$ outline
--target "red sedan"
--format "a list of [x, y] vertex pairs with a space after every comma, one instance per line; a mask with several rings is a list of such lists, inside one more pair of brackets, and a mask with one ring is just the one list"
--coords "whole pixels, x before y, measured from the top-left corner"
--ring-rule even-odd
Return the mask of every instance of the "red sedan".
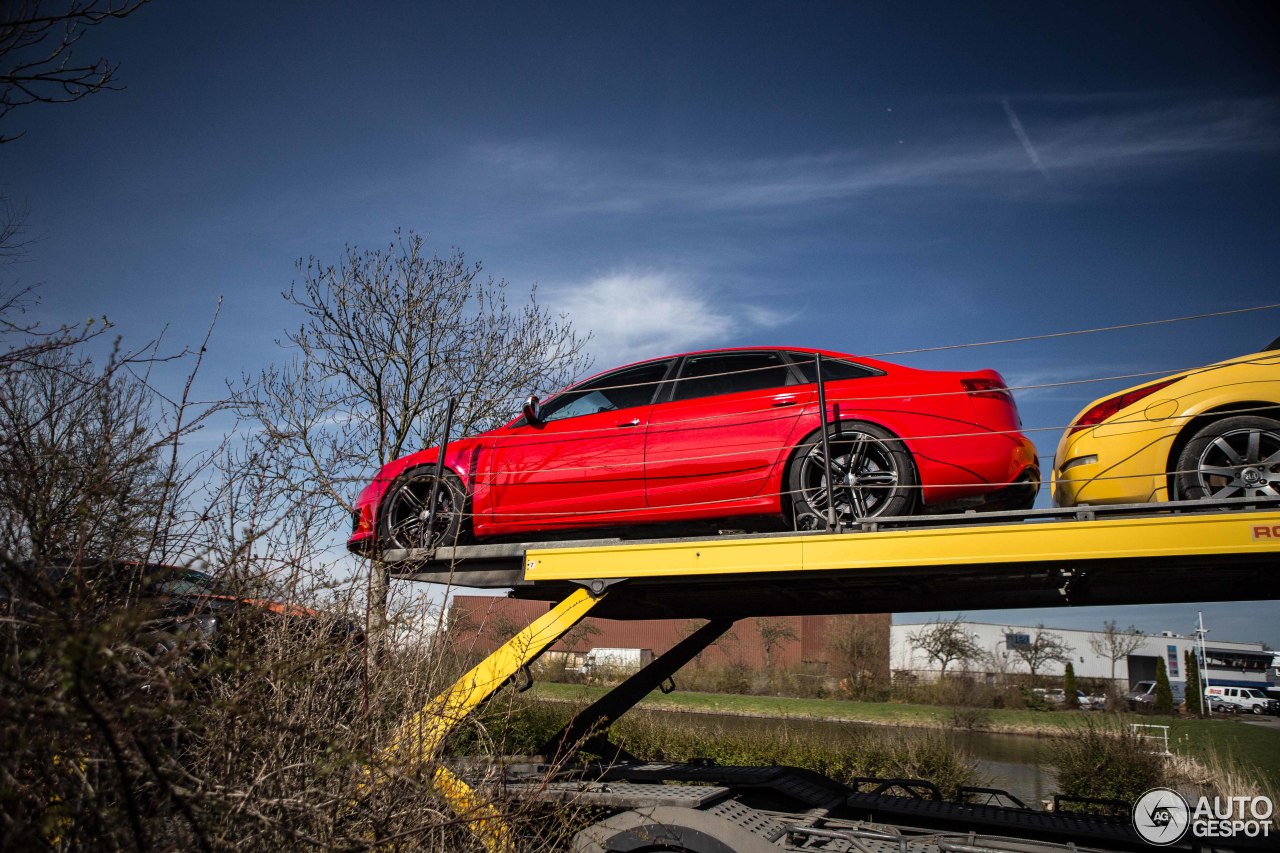
[[507, 537], [542, 538], [557, 531], [669, 524], [684, 530], [822, 528], [829, 513], [816, 376], [817, 355], [822, 357], [835, 514], [843, 524], [860, 518], [963, 509], [1019, 509], [1031, 507], [1039, 486], [1036, 450], [1023, 433], [1013, 399], [999, 373], [919, 370], [846, 354], [798, 348], [756, 348], [699, 352], [651, 360], [599, 374], [562, 391], [541, 405], [531, 397], [520, 416], [503, 427], [447, 444], [434, 514], [429, 508], [439, 449], [425, 449], [387, 464], [357, 499], [349, 548], [359, 553]]

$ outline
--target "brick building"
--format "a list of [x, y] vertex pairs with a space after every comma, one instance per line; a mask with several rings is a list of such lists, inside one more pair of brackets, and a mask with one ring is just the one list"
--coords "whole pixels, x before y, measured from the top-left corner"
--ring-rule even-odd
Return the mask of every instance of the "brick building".
[[[839, 639], [854, 633], [864, 650], [859, 654], [860, 669], [876, 679], [889, 679], [890, 614], [860, 614], [844, 616], [810, 616], [739, 620], [722, 639], [702, 653], [701, 660], [708, 664], [743, 664], [754, 670], [766, 668], [766, 634], [782, 635], [769, 652], [774, 668], [785, 669], [802, 665], [812, 672], [839, 677], [848, 674], [847, 651], [851, 644]], [[549, 603], [491, 596], [455, 595], [450, 608], [446, 628], [457, 649], [485, 655], [552, 607]], [[548, 650], [549, 654], [582, 655], [594, 648], [647, 649], [660, 656], [702, 624], [704, 620], [680, 619], [625, 621], [588, 617]]]

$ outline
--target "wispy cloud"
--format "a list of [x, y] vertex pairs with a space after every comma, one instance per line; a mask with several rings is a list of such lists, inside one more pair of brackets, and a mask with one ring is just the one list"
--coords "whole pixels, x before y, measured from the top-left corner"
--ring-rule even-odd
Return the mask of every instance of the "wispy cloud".
[[1021, 121], [1007, 98], [1003, 98], [1002, 103], [1012, 129], [1022, 145], [1029, 159], [1044, 177], [1046, 181], [1052, 181], [1028, 135], [1025, 130]]
[[1273, 151], [1280, 145], [1280, 100], [1266, 97], [1194, 102], [1161, 96], [1148, 102], [1122, 97], [1066, 101], [1044, 97], [1034, 146], [1007, 100], [1005, 113], [1017, 139], [1010, 139], [1006, 126], [968, 116], [950, 126], [940, 121], [920, 131], [930, 137], [905, 146], [852, 148], [778, 158], [736, 159], [645, 158], [528, 144], [491, 146], [473, 152], [505, 182], [530, 187], [549, 196], [546, 204], [568, 213], [632, 213], [663, 209], [745, 212], [853, 200], [873, 194], [926, 188], [933, 192], [994, 193], [1019, 192], [1018, 175], [1054, 176], [1055, 186], [1072, 191], [1144, 177], [1189, 164], [1246, 152]]
[[603, 275], [579, 284], [547, 288], [548, 301], [557, 309], [569, 315], [577, 328], [593, 331], [591, 346], [599, 364], [617, 364], [659, 354], [715, 346], [735, 336], [779, 326], [792, 317], [763, 306], [721, 299], [688, 277], [679, 274], [648, 270], [628, 270]]

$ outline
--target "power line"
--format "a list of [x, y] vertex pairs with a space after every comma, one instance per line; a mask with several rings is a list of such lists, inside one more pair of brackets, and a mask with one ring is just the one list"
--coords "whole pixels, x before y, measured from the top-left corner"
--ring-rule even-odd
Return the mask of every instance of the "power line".
[[866, 357], [875, 358], [989, 346], [1014, 343], [1019, 343], [1146, 327], [1176, 323], [1280, 308], [1280, 303], [1170, 318], [1086, 329], [979, 342], [945, 345], [871, 354]]

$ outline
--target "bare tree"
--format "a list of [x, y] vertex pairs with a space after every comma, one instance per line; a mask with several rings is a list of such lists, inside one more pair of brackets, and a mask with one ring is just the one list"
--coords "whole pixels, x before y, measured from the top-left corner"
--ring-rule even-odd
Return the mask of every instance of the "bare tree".
[[558, 642], [559, 647], [568, 651], [575, 651], [596, 637], [602, 634], [601, 628], [589, 619], [584, 619], [564, 634]]
[[764, 651], [766, 669], [773, 671], [773, 653], [785, 643], [795, 642], [798, 638], [794, 629], [783, 620], [767, 618], [756, 618], [756, 624]]
[[828, 644], [833, 654], [838, 676], [852, 695], [861, 695], [874, 685], [878, 673], [886, 671], [888, 667], [888, 650], [885, 633], [858, 616], [846, 616], [832, 621]]
[[[0, 122], [17, 108], [36, 103], [51, 104], [73, 102], [99, 91], [121, 89], [115, 79], [118, 66], [102, 58], [83, 63], [75, 55], [75, 49], [88, 28], [126, 17], [145, 4], [147, 0], [11, 0], [3, 4], [0, 21]], [[0, 143], [12, 141], [23, 134], [0, 134]]]
[[127, 557], [137, 559], [145, 555], [163, 500], [163, 471], [149, 411], [149, 393], [143, 384], [111, 363], [100, 371], [72, 348], [42, 353], [23, 369], [0, 371], [0, 432], [5, 436], [0, 460], [0, 511], [4, 516], [2, 548], [10, 557], [41, 560], [59, 556]]
[[932, 623], [924, 626], [918, 631], [908, 634], [908, 638], [914, 647], [924, 652], [928, 659], [939, 664], [941, 676], [945, 676], [949, 665], [953, 663], [967, 664], [982, 657], [981, 650], [971, 636], [964, 631], [958, 616], [951, 620]]
[[1009, 647], [1014, 656], [1025, 664], [1033, 678], [1037, 677], [1040, 669], [1046, 664], [1052, 662], [1066, 663], [1074, 649], [1064, 641], [1061, 635], [1046, 631], [1043, 624], [1036, 626], [1034, 635], [1025, 643], [1016, 643]]
[[27, 234], [27, 221], [29, 214], [29, 206], [25, 204], [18, 204], [6, 197], [0, 196], [0, 266], [6, 266], [16, 261], [24, 255], [31, 241]]
[[1126, 658], [1140, 647], [1146, 638], [1132, 625], [1121, 630], [1115, 620], [1110, 620], [1104, 623], [1103, 631], [1090, 636], [1088, 641], [1091, 649], [1097, 654], [1108, 659], [1111, 665], [1110, 680], [1114, 684], [1117, 661]]
[[8, 278], [8, 270], [24, 258], [32, 242], [28, 235], [28, 207], [0, 195], [0, 267], [6, 274], [0, 281], [0, 370], [11, 370], [35, 363], [40, 356], [58, 350], [72, 348], [104, 333], [111, 325], [105, 318], [90, 318], [84, 325], [62, 325], [55, 329], [42, 329], [38, 323], [23, 319], [28, 311], [38, 303], [38, 292], [34, 286], [24, 286]]
[[[456, 398], [455, 435], [490, 428], [513, 417], [523, 395], [564, 385], [587, 366], [584, 343], [564, 317], [557, 317], [538, 304], [534, 287], [521, 307], [507, 302], [508, 283], [485, 276], [456, 249], [444, 257], [427, 253], [425, 237], [400, 231], [385, 249], [369, 250], [348, 247], [335, 266], [312, 258], [298, 263], [300, 278], [283, 297], [305, 314], [303, 325], [286, 335], [285, 345], [297, 353], [291, 361], [245, 381], [235, 395], [243, 413], [260, 425], [252, 462], [293, 487], [293, 498], [276, 509], [282, 515], [305, 505], [332, 529], [342, 529], [359, 487], [380, 466], [406, 453], [441, 442], [447, 401]], [[369, 634], [375, 641], [385, 630], [389, 583], [387, 567], [375, 564], [369, 570]]]

